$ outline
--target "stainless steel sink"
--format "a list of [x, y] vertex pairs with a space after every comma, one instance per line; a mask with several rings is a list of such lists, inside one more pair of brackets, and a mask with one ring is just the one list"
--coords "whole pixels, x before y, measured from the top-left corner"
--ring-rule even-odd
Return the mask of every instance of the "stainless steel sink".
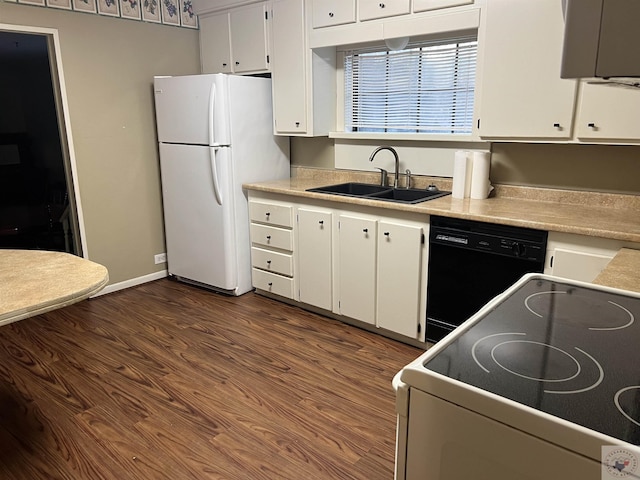
[[344, 183], [308, 189], [307, 191], [321, 193], [361, 198], [410, 204], [414, 204], [451, 194], [448, 191], [394, 188], [371, 184], [352, 182]]

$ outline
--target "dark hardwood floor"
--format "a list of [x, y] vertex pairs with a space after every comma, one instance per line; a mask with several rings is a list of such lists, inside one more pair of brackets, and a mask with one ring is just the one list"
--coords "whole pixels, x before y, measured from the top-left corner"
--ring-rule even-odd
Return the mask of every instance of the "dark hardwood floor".
[[0, 478], [5, 479], [296, 479], [393, 479], [395, 438], [395, 399], [391, 384], [392, 376], [404, 365], [419, 355], [422, 350], [251, 293], [233, 299], [165, 279], [103, 296], [0, 328]]

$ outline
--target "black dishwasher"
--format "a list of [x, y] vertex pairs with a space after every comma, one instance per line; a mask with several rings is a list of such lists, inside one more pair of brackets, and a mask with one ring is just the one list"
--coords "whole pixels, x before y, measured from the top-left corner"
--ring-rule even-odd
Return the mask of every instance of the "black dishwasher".
[[427, 295], [427, 320], [426, 339], [435, 343], [469, 318], [491, 299], [505, 290], [526, 273], [543, 273], [547, 239], [547, 231], [465, 220], [433, 216], [430, 222], [429, 257]]

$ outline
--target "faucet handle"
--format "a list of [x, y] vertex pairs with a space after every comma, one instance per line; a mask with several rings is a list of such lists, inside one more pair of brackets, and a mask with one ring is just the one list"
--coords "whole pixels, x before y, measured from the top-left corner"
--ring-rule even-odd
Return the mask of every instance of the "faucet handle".
[[410, 189], [411, 187], [411, 171], [408, 169], [407, 168], [405, 172], [406, 178], [406, 182], [405, 187], [406, 189]]
[[380, 185], [383, 186], [387, 186], [388, 182], [388, 174], [387, 170], [384, 169], [379, 167], [375, 167], [380, 170]]

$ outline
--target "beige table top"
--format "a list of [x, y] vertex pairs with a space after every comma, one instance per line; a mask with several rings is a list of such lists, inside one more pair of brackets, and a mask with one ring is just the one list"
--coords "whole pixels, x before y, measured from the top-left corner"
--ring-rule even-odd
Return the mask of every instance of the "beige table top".
[[37, 315], [81, 301], [100, 291], [108, 283], [108, 271], [104, 266], [67, 253], [35, 250], [0, 250], [0, 326], [19, 320]]

